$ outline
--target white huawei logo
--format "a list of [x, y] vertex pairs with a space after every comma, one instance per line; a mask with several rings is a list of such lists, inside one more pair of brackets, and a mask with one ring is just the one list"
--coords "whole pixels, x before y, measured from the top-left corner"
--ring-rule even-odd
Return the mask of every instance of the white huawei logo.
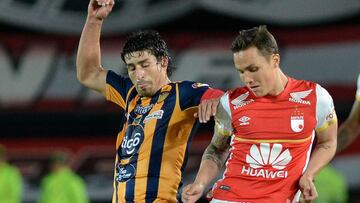
[[246, 101], [243, 101], [249, 96], [249, 92], [247, 92], [239, 96], [233, 100], [232, 99], [231, 104], [235, 105], [234, 106], [234, 109], [236, 109], [246, 105], [254, 101], [253, 99], [250, 99]]
[[289, 162], [291, 161], [292, 157], [289, 150], [282, 151], [282, 145], [280, 144], [273, 144], [272, 149], [269, 143], [261, 143], [259, 148], [258, 149], [257, 145], [253, 144], [250, 150], [250, 155], [246, 154], [246, 161], [250, 166], [251, 167], [256, 169], [264, 167], [266, 165], [270, 165], [274, 168], [280, 170], [284, 169]]
[[307, 97], [312, 91], [312, 89], [308, 90], [299, 92], [296, 92], [290, 93], [291, 98], [289, 98], [289, 101], [303, 104], [307, 104], [309, 105], [311, 104], [310, 101], [304, 100], [303, 99]]

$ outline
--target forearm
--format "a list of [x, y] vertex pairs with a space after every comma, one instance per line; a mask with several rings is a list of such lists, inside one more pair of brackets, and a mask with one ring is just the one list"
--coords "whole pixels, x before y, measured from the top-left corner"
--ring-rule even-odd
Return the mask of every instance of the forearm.
[[349, 116], [348, 117], [342, 124], [339, 128], [338, 134], [337, 153], [341, 152], [343, 150], [349, 146], [357, 137], [360, 133], [360, 103], [359, 101], [355, 101]]
[[227, 150], [220, 150], [211, 144], [210, 144], [205, 151], [203, 156], [202, 159], [198, 173], [194, 182], [194, 184], [198, 184], [204, 186], [202, 187], [206, 187], [213, 179], [217, 177], [219, 173], [227, 158], [228, 154]]
[[100, 48], [100, 36], [103, 20], [97, 19], [98, 18], [88, 16], [84, 27], [81, 36], [78, 49], [77, 58], [77, 76], [80, 82], [86, 83], [86, 81], [91, 75], [101, 71]]
[[338, 135], [337, 148], [336, 153], [339, 153], [348, 147], [357, 137], [360, 133], [360, 125], [358, 124], [350, 123], [347, 121], [346, 121], [340, 126]]
[[312, 178], [315, 177], [318, 172], [325, 166], [329, 163], [334, 156], [335, 155], [337, 142], [336, 139], [333, 139], [322, 142], [317, 143], [311, 157], [309, 164], [304, 174], [304, 175]]

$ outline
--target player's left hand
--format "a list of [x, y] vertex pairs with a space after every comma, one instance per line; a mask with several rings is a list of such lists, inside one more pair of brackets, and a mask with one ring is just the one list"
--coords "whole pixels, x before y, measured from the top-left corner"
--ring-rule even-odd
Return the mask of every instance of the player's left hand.
[[313, 177], [311, 177], [303, 175], [300, 179], [299, 182], [300, 189], [302, 193], [303, 196], [302, 197], [304, 203], [306, 203], [310, 202], [318, 197], [318, 194], [315, 185], [313, 181]]
[[204, 100], [199, 104], [198, 109], [198, 113], [195, 113], [194, 116], [199, 118], [200, 123], [206, 123], [210, 120], [211, 116], [215, 116], [218, 104], [219, 104], [220, 98], [216, 98], [214, 99], [210, 99]]

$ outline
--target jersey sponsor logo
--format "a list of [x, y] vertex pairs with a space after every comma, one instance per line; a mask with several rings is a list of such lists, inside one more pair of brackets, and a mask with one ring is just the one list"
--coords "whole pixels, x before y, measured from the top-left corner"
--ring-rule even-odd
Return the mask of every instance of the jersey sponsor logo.
[[304, 117], [302, 116], [291, 116], [291, 129], [295, 132], [297, 133], [302, 131], [304, 128]]
[[302, 100], [305, 99], [312, 91], [312, 89], [308, 90], [299, 92], [294, 92], [290, 93], [291, 98], [289, 98], [289, 101], [302, 104], [310, 105], [311, 103], [311, 102], [307, 100]]
[[162, 119], [164, 111], [162, 110], [158, 110], [150, 114], [145, 117], [143, 122], [145, 123], [146, 122], [150, 120], [151, 119]]
[[125, 182], [129, 180], [135, 176], [135, 167], [131, 164], [124, 165], [118, 164], [117, 163], [116, 171], [116, 175], [115, 180], [118, 182]]
[[151, 110], [154, 105], [155, 104], [151, 104], [149, 105], [144, 107], [138, 104], [137, 106], [136, 104], [135, 110], [134, 110], [136, 114], [145, 114]]
[[144, 136], [143, 127], [139, 125], [133, 126], [135, 125], [130, 125], [132, 126], [129, 126], [126, 132], [126, 134], [122, 142], [121, 147], [121, 153], [120, 155], [121, 159], [125, 159], [130, 157], [138, 151], [144, 139]]
[[249, 91], [239, 96], [230, 102], [234, 105], [234, 108], [235, 110], [239, 108], [249, 104], [255, 101], [252, 99], [246, 100], [249, 95]]
[[206, 87], [210, 86], [208, 84], [200, 83], [193, 83], [192, 86], [194, 88]]
[[249, 122], [250, 119], [252, 119], [246, 116], [244, 116], [239, 119], [240, 123], [240, 126], [247, 125], [251, 124]]
[[[272, 146], [268, 143], [261, 143], [259, 147], [255, 144], [252, 145], [250, 149], [250, 154], [246, 154], [246, 162], [251, 166], [243, 166], [241, 173], [247, 175], [254, 177], [260, 177], [268, 179], [281, 178], [287, 178], [289, 171], [283, 170], [292, 159], [289, 149], [283, 150], [282, 144], [273, 144]], [[263, 169], [264, 167], [269, 168], [270, 165], [274, 170]]]

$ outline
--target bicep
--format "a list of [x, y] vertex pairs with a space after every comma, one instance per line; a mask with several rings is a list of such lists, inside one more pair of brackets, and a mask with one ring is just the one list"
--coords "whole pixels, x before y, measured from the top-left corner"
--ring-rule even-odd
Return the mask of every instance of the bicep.
[[334, 142], [336, 143], [337, 136], [337, 132], [338, 126], [337, 121], [334, 121], [330, 123], [327, 128], [319, 132], [317, 132], [317, 139], [318, 143], [330, 142]]
[[82, 84], [87, 87], [100, 93], [105, 96], [106, 92], [106, 82], [107, 70], [101, 68], [97, 71], [92, 72], [86, 79], [86, 80], [81, 81]]

